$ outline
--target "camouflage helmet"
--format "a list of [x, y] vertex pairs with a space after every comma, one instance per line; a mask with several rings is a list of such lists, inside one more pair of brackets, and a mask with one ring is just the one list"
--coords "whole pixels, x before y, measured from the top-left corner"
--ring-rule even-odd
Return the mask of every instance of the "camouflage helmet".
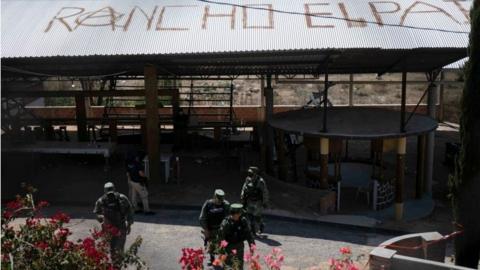
[[214, 198], [216, 198], [222, 200], [223, 200], [225, 196], [225, 192], [221, 189], [216, 189], [214, 192]]
[[248, 169], [248, 173], [257, 174], [259, 172], [259, 168], [255, 166], [250, 166]]
[[241, 213], [243, 210], [243, 204], [239, 203], [235, 203], [230, 206], [230, 213], [232, 214]]
[[113, 183], [112, 182], [108, 182], [104, 184], [104, 192], [107, 194], [115, 191], [115, 187]]

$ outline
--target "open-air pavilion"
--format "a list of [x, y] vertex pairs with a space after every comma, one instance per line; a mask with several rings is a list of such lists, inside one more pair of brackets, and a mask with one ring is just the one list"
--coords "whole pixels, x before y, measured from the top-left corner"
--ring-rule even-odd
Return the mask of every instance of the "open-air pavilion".
[[[256, 2], [252, 4], [236, 1], [67, 1], [2, 1], [2, 100], [41, 97], [74, 97], [76, 106], [75, 120], [79, 141], [88, 141], [88, 124], [105, 120], [87, 117], [86, 102], [90, 97], [135, 96], [145, 97], [145, 115], [136, 120], [143, 125], [150, 164], [158, 164], [161, 157], [160, 149], [159, 124], [165, 115], [169, 115], [174, 127], [180, 108], [180, 94], [174, 83], [171, 87], [158, 87], [160, 80], [234, 80], [243, 74], [266, 81], [263, 94], [265, 103], [260, 116], [241, 123], [245, 126], [261, 127], [262, 157], [265, 172], [273, 174], [274, 142], [273, 126], [277, 131], [307, 135], [317, 140], [320, 154], [320, 181], [324, 188], [328, 180], [329, 141], [336, 139], [375, 138], [380, 153], [394, 142], [398, 162], [395, 181], [396, 217], [401, 220], [403, 205], [403, 186], [405, 142], [407, 136], [419, 136], [418, 194], [431, 193], [431, 186], [435, 122], [436, 82], [440, 68], [465, 57], [469, 30], [467, 11], [472, 1], [419, 1], [403, 0], [384, 2], [344, 1], [301, 2], [284, 0]], [[398, 112], [350, 108], [328, 108], [327, 103], [330, 74], [354, 74], [359, 73], [402, 73], [401, 107]], [[272, 78], [301, 79], [302, 74], [323, 77], [323, 104], [321, 108], [289, 112], [274, 117]], [[107, 91], [107, 87], [100, 89], [46, 91], [13, 85], [58, 78], [85, 80], [114, 80], [144, 79], [144, 88], [138, 89]], [[429, 86], [422, 98], [428, 99], [428, 117], [407, 112], [405, 100], [408, 93], [407, 76], [408, 72], [421, 72], [427, 75]], [[167, 112], [159, 109], [158, 96], [171, 96], [171, 109]], [[117, 123], [126, 119], [112, 117], [106, 120], [113, 141]], [[14, 134], [24, 128], [8, 124], [2, 127], [5, 133]], [[152, 179], [159, 179], [159, 168], [151, 165], [150, 175]], [[231, 117], [216, 127], [228, 127], [240, 124], [233, 121]], [[279, 156], [279, 175], [284, 174], [285, 165]], [[48, 133], [48, 123], [42, 131]], [[275, 152], [281, 156], [281, 147]]]

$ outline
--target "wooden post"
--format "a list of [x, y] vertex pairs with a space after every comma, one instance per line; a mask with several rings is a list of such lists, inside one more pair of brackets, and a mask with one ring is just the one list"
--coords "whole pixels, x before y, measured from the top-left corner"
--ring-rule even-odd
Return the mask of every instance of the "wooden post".
[[214, 127], [214, 140], [216, 141], [220, 141], [221, 139], [221, 131], [222, 131], [221, 127]]
[[443, 122], [444, 120], [444, 82], [443, 84], [444, 78], [444, 71], [441, 71], [440, 74], [439, 94], [439, 105], [438, 120], [439, 122]]
[[282, 130], [277, 130], [277, 136], [278, 134], [277, 141], [277, 147], [278, 167], [278, 178], [281, 180], [287, 180], [288, 170], [287, 161], [286, 159], [284, 131]]
[[[175, 148], [180, 147], [182, 142], [185, 143], [183, 141], [181, 128], [179, 126], [179, 121], [183, 121], [183, 119], [179, 119], [180, 111], [179, 89], [175, 89], [172, 94], [171, 100], [172, 106], [172, 122], [173, 126], [174, 142]], [[186, 123], [184, 123], [180, 125], [184, 125]], [[175, 84], [176, 86], [176, 81]], [[190, 111], [190, 106], [189, 109]], [[182, 127], [185, 128], [187, 127]]]
[[424, 187], [425, 165], [425, 150], [426, 136], [424, 135], [419, 135], [417, 138], [417, 160], [416, 181], [416, 187], [415, 198], [417, 199], [421, 199], [425, 187]]
[[323, 123], [322, 132], [327, 132], [327, 117], [328, 107], [327, 109], [328, 103], [328, 90], [329, 86], [328, 77], [328, 69], [325, 73], [324, 82], [323, 102]]
[[76, 95], [75, 97], [76, 113], [76, 117], [77, 131], [78, 141], [88, 141], [88, 134], [86, 116], [86, 106], [85, 99], [86, 98], [81, 95]]
[[266, 138], [267, 134], [265, 131], [266, 111], [265, 104], [266, 106], [265, 97], [265, 79], [262, 75], [260, 82], [260, 91], [261, 89], [260, 98], [260, 105], [259, 116], [260, 122], [257, 127], [258, 135], [258, 140], [260, 149], [260, 159], [259, 157], [260, 162], [261, 170], [265, 172], [267, 171], [267, 148], [266, 143], [267, 139]]
[[157, 71], [155, 66], [151, 65], [146, 65], [144, 69], [145, 87], [146, 116], [146, 129], [147, 149], [149, 164], [149, 176], [151, 181], [159, 181], [160, 172], [160, 159], [159, 146], [160, 142], [159, 137], [159, 126], [158, 103]]
[[350, 74], [349, 79], [349, 103], [348, 103], [351, 108], [353, 105], [353, 98], [354, 82], [353, 84], [354, 79], [354, 75], [352, 74]]
[[109, 132], [110, 138], [112, 142], [116, 142], [117, 140], [117, 121], [114, 119], [109, 119]]
[[268, 122], [273, 114], [273, 90], [271, 82], [272, 79], [270, 73], [266, 77], [266, 87], [264, 88], [264, 92], [266, 104], [264, 129], [266, 133], [265, 134], [267, 150], [266, 159], [266, 172], [269, 174], [273, 174], [273, 162], [274, 154], [273, 149], [274, 145], [273, 140], [273, 133], [272, 128], [268, 126]]
[[405, 120], [406, 102], [406, 87], [407, 81], [406, 83], [407, 78], [407, 74], [404, 70], [404, 72], [402, 72], [402, 79], [401, 98], [401, 111], [400, 126], [400, 130], [401, 132], [405, 132]]
[[[426, 140], [426, 144], [425, 167], [425, 183], [426, 188], [425, 192], [430, 195], [432, 195], [433, 172], [434, 160], [435, 136], [435, 131], [431, 131], [427, 135]], [[432, 82], [429, 86], [427, 100], [427, 108], [428, 114], [432, 119], [436, 119], [437, 89], [436, 85]]]
[[327, 138], [320, 138], [320, 188], [324, 189], [328, 188], [328, 167], [329, 147], [329, 139]]
[[406, 144], [406, 137], [398, 138], [397, 147], [396, 169], [395, 198], [395, 220], [402, 220], [403, 216], [404, 189], [405, 164]]

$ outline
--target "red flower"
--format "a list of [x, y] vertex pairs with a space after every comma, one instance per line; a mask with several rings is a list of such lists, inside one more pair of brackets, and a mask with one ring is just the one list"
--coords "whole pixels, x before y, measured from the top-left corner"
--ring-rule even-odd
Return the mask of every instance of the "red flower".
[[13, 217], [13, 213], [14, 212], [10, 211], [7, 210], [3, 212], [3, 218], [8, 219], [12, 218]]
[[104, 236], [104, 232], [105, 231], [101, 230], [100, 231], [95, 228], [91, 231], [91, 234], [94, 239], [98, 239]]
[[41, 201], [37, 204], [37, 208], [42, 208], [50, 206], [48, 205], [50, 204], [46, 201]]
[[341, 248], [340, 249], [340, 253], [345, 254], [351, 254], [351, 251], [349, 247], [343, 247]]
[[52, 224], [61, 223], [68, 223], [70, 221], [70, 217], [66, 214], [61, 212], [57, 212], [54, 216], [52, 216], [50, 221]]
[[95, 245], [95, 240], [92, 238], [88, 238], [83, 239], [82, 246], [84, 253], [85, 251], [86, 256], [93, 260], [98, 264], [102, 261], [106, 260], [108, 258], [106, 254], [98, 250]]
[[4, 241], [6, 242], [2, 243], [2, 251], [3, 253], [7, 253], [10, 252], [13, 246], [12, 242], [10, 241]]
[[28, 218], [26, 221], [26, 225], [29, 227], [33, 227], [37, 226], [40, 222], [40, 220], [36, 218]]
[[63, 249], [64, 251], [68, 251], [72, 249], [74, 247], [74, 243], [70, 241], [66, 240], [68, 241], [65, 241], [63, 245]]
[[103, 227], [103, 232], [109, 236], [120, 236], [121, 233], [120, 230], [116, 227], [110, 224], [105, 224]]
[[71, 234], [68, 228], [59, 228], [56, 233], [56, 237], [61, 238], [65, 238], [69, 235]]
[[47, 243], [42, 241], [43, 242], [39, 242], [35, 244], [35, 247], [40, 249], [43, 250], [47, 249], [49, 246]]
[[179, 261], [180, 265], [181, 263], [182, 270], [191, 269], [191, 270], [196, 269], [202, 269], [203, 267], [203, 262], [204, 258], [203, 249], [201, 248], [194, 250], [196, 249], [190, 248], [183, 248], [182, 251], [182, 256]]
[[18, 200], [14, 200], [16, 201], [11, 201], [7, 203], [6, 208], [14, 211], [19, 209], [23, 206], [21, 202]]

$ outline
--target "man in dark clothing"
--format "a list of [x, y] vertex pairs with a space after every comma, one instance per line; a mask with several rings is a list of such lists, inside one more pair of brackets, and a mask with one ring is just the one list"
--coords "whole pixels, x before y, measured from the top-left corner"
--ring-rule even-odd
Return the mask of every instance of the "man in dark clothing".
[[220, 189], [216, 189], [214, 193], [213, 199], [208, 199], [204, 204], [201, 211], [199, 219], [201, 225], [203, 234], [204, 234], [205, 246], [207, 250], [210, 255], [210, 260], [209, 264], [212, 264], [214, 260], [214, 255], [219, 243], [219, 231], [220, 225], [224, 218], [228, 215], [229, 211], [229, 202], [224, 199], [225, 195], [224, 191]]
[[129, 188], [129, 194], [131, 202], [135, 212], [136, 213], [141, 211], [137, 209], [137, 195], [139, 196], [142, 202], [143, 206], [143, 210], [144, 214], [149, 215], [155, 214], [151, 211], [150, 211], [148, 199], [147, 180], [144, 170], [144, 165], [142, 162], [141, 155], [137, 154], [136, 156], [127, 158], [126, 166], [127, 174], [126, 172]]
[[[230, 215], [222, 221], [220, 228], [220, 239], [224, 240], [228, 243], [226, 249], [228, 256], [226, 261], [226, 265], [230, 267], [238, 265], [239, 269], [243, 269], [244, 241], [248, 242], [249, 246], [255, 244], [254, 238], [248, 220], [242, 215], [243, 211], [243, 204], [232, 204], [230, 208]], [[236, 250], [235, 255], [231, 250]]]
[[93, 211], [96, 215], [98, 220], [102, 225], [102, 230], [103, 230], [110, 234], [110, 254], [113, 262], [117, 265], [121, 259], [126, 239], [126, 235], [130, 233], [131, 226], [133, 223], [133, 216], [131, 204], [126, 196], [115, 191], [113, 183], [109, 182], [104, 185], [104, 195], [97, 200]]

